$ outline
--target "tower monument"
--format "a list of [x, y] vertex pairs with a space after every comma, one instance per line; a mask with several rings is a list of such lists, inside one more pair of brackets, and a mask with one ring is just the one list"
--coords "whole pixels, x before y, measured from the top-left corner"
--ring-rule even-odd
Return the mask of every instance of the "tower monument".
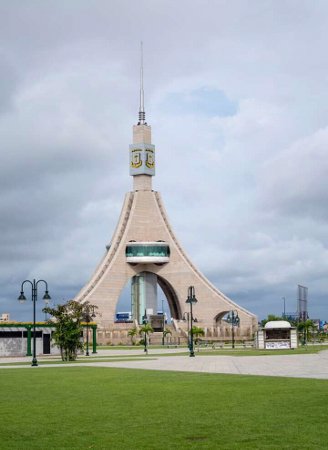
[[87, 301], [98, 306], [99, 315], [97, 319], [100, 328], [110, 330], [115, 327], [115, 311], [121, 293], [126, 284], [131, 280], [132, 315], [135, 322], [142, 323], [142, 316], [145, 312], [157, 314], [157, 286], [159, 285], [166, 297], [173, 323], [182, 330], [187, 328], [184, 312], [189, 310], [186, 301], [189, 286], [194, 286], [198, 302], [194, 306], [194, 314], [200, 327], [204, 328], [207, 334], [218, 336], [226, 324], [222, 319], [231, 310], [237, 311], [240, 319], [239, 335], [246, 338], [251, 337], [257, 326], [256, 316], [236, 304], [216, 288], [192, 263], [181, 246], [171, 227], [160, 193], [152, 190], [152, 179], [155, 174], [156, 161], [155, 148], [151, 139], [151, 128], [146, 121], [144, 105], [143, 72], [143, 65], [141, 63], [139, 115], [137, 125], [133, 125], [133, 142], [130, 146], [130, 174], [133, 178], [133, 190], [126, 194], [120, 217], [112, 238], [110, 245], [106, 247], [106, 252], [90, 280], [74, 298], [78, 301]]

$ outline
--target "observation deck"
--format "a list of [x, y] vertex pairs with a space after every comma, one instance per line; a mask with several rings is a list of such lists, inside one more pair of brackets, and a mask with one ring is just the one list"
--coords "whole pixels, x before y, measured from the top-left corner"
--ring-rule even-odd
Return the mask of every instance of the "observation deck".
[[170, 254], [170, 249], [168, 243], [162, 241], [148, 242], [140, 242], [130, 241], [126, 247], [126, 262], [133, 264], [147, 264], [151, 263], [158, 264], [164, 264], [169, 262]]

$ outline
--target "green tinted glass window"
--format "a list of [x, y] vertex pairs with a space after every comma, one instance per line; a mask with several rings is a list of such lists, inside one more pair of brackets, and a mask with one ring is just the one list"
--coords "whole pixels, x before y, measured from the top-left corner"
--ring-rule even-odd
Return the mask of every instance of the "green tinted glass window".
[[145, 256], [154, 257], [168, 257], [170, 254], [170, 250], [168, 245], [162, 246], [164, 245], [127, 245], [126, 250], [126, 256], [129, 257], [147, 257]]

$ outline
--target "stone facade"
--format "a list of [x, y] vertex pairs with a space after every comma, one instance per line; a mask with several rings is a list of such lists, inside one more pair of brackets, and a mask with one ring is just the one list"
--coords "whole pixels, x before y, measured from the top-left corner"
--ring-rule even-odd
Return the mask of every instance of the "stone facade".
[[[100, 328], [113, 331], [116, 306], [121, 293], [127, 282], [134, 276], [142, 272], [150, 272], [156, 274], [158, 283], [166, 296], [176, 328], [180, 327], [183, 335], [187, 327], [187, 322], [183, 320], [184, 313], [189, 311], [189, 307], [186, 303], [187, 294], [189, 286], [194, 286], [198, 302], [193, 306], [193, 315], [197, 318], [198, 326], [205, 328], [210, 335], [219, 337], [225, 335], [226, 323], [221, 320], [226, 313], [232, 310], [237, 310], [240, 320], [240, 326], [236, 333], [236, 338], [251, 338], [257, 328], [257, 321], [256, 316], [239, 306], [217, 289], [194, 265], [186, 255], [174, 233], [168, 219], [160, 194], [152, 189], [152, 176], [143, 173], [141, 168], [138, 175], [134, 176], [134, 190], [126, 194], [121, 214], [110, 245], [107, 251], [91, 279], [76, 296], [75, 300], [82, 301], [87, 301], [98, 306], [99, 315], [97, 319]], [[170, 251], [169, 263], [161, 264], [132, 264], [127, 262], [126, 253], [126, 247], [130, 241], [137, 242], [151, 242], [164, 241], [169, 245]], [[151, 127], [145, 124], [140, 124], [133, 127], [133, 144], [135, 149], [137, 143], [151, 145]]]

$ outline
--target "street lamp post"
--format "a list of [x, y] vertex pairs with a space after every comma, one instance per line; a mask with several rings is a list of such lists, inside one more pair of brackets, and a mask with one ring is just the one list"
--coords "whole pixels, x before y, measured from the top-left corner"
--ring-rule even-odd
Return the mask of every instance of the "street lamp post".
[[96, 317], [95, 312], [95, 307], [96, 306], [87, 304], [85, 307], [85, 320], [87, 324], [87, 328], [86, 345], [86, 352], [85, 356], [89, 356], [89, 325], [92, 319]]
[[20, 295], [18, 299], [20, 303], [25, 303], [26, 299], [24, 292], [24, 285], [27, 283], [31, 285], [32, 291], [33, 313], [33, 351], [32, 366], [38, 366], [36, 355], [36, 308], [37, 296], [38, 284], [42, 281], [45, 285], [45, 293], [42, 300], [49, 301], [51, 298], [48, 292], [48, 285], [46, 281], [41, 279], [37, 281], [34, 278], [33, 281], [27, 280], [23, 281], [21, 285], [21, 290]]
[[166, 345], [165, 344], [165, 321], [164, 306], [164, 302], [162, 298], [162, 308], [163, 320], [163, 324], [162, 341], [162, 346]]
[[197, 300], [195, 296], [195, 290], [194, 286], [189, 286], [188, 289], [188, 297], [186, 301], [186, 303], [190, 304], [190, 336], [189, 349], [190, 353], [189, 356], [191, 357], [195, 357], [194, 349], [193, 332], [193, 314], [192, 305], [197, 303]]
[[[47, 307], [48, 307], [50, 303], [50, 300], [49, 299], [45, 299], [46, 308]], [[48, 319], [48, 315], [46, 311], [45, 314], [45, 323]]]
[[287, 317], [286, 316], [286, 311], [285, 309], [286, 305], [286, 301], [285, 297], [282, 297], [283, 303], [283, 318]]
[[[147, 355], [148, 354], [147, 341], [147, 333], [145, 329], [144, 334], [144, 351]], [[145, 308], [145, 312], [143, 318], [142, 316], [144, 328], [146, 326], [148, 322], [147, 317], [147, 313]]]
[[183, 319], [187, 321], [188, 338], [188, 348], [190, 351], [190, 341], [189, 328], [190, 330], [189, 323], [189, 318], [190, 314], [189, 312], [185, 312], [183, 315]]
[[230, 311], [227, 318], [227, 322], [230, 323], [231, 323], [232, 331], [232, 347], [234, 350], [235, 346], [235, 338], [234, 327], [239, 327], [240, 321], [238, 314], [239, 313], [235, 310], [231, 310], [233, 311]]

